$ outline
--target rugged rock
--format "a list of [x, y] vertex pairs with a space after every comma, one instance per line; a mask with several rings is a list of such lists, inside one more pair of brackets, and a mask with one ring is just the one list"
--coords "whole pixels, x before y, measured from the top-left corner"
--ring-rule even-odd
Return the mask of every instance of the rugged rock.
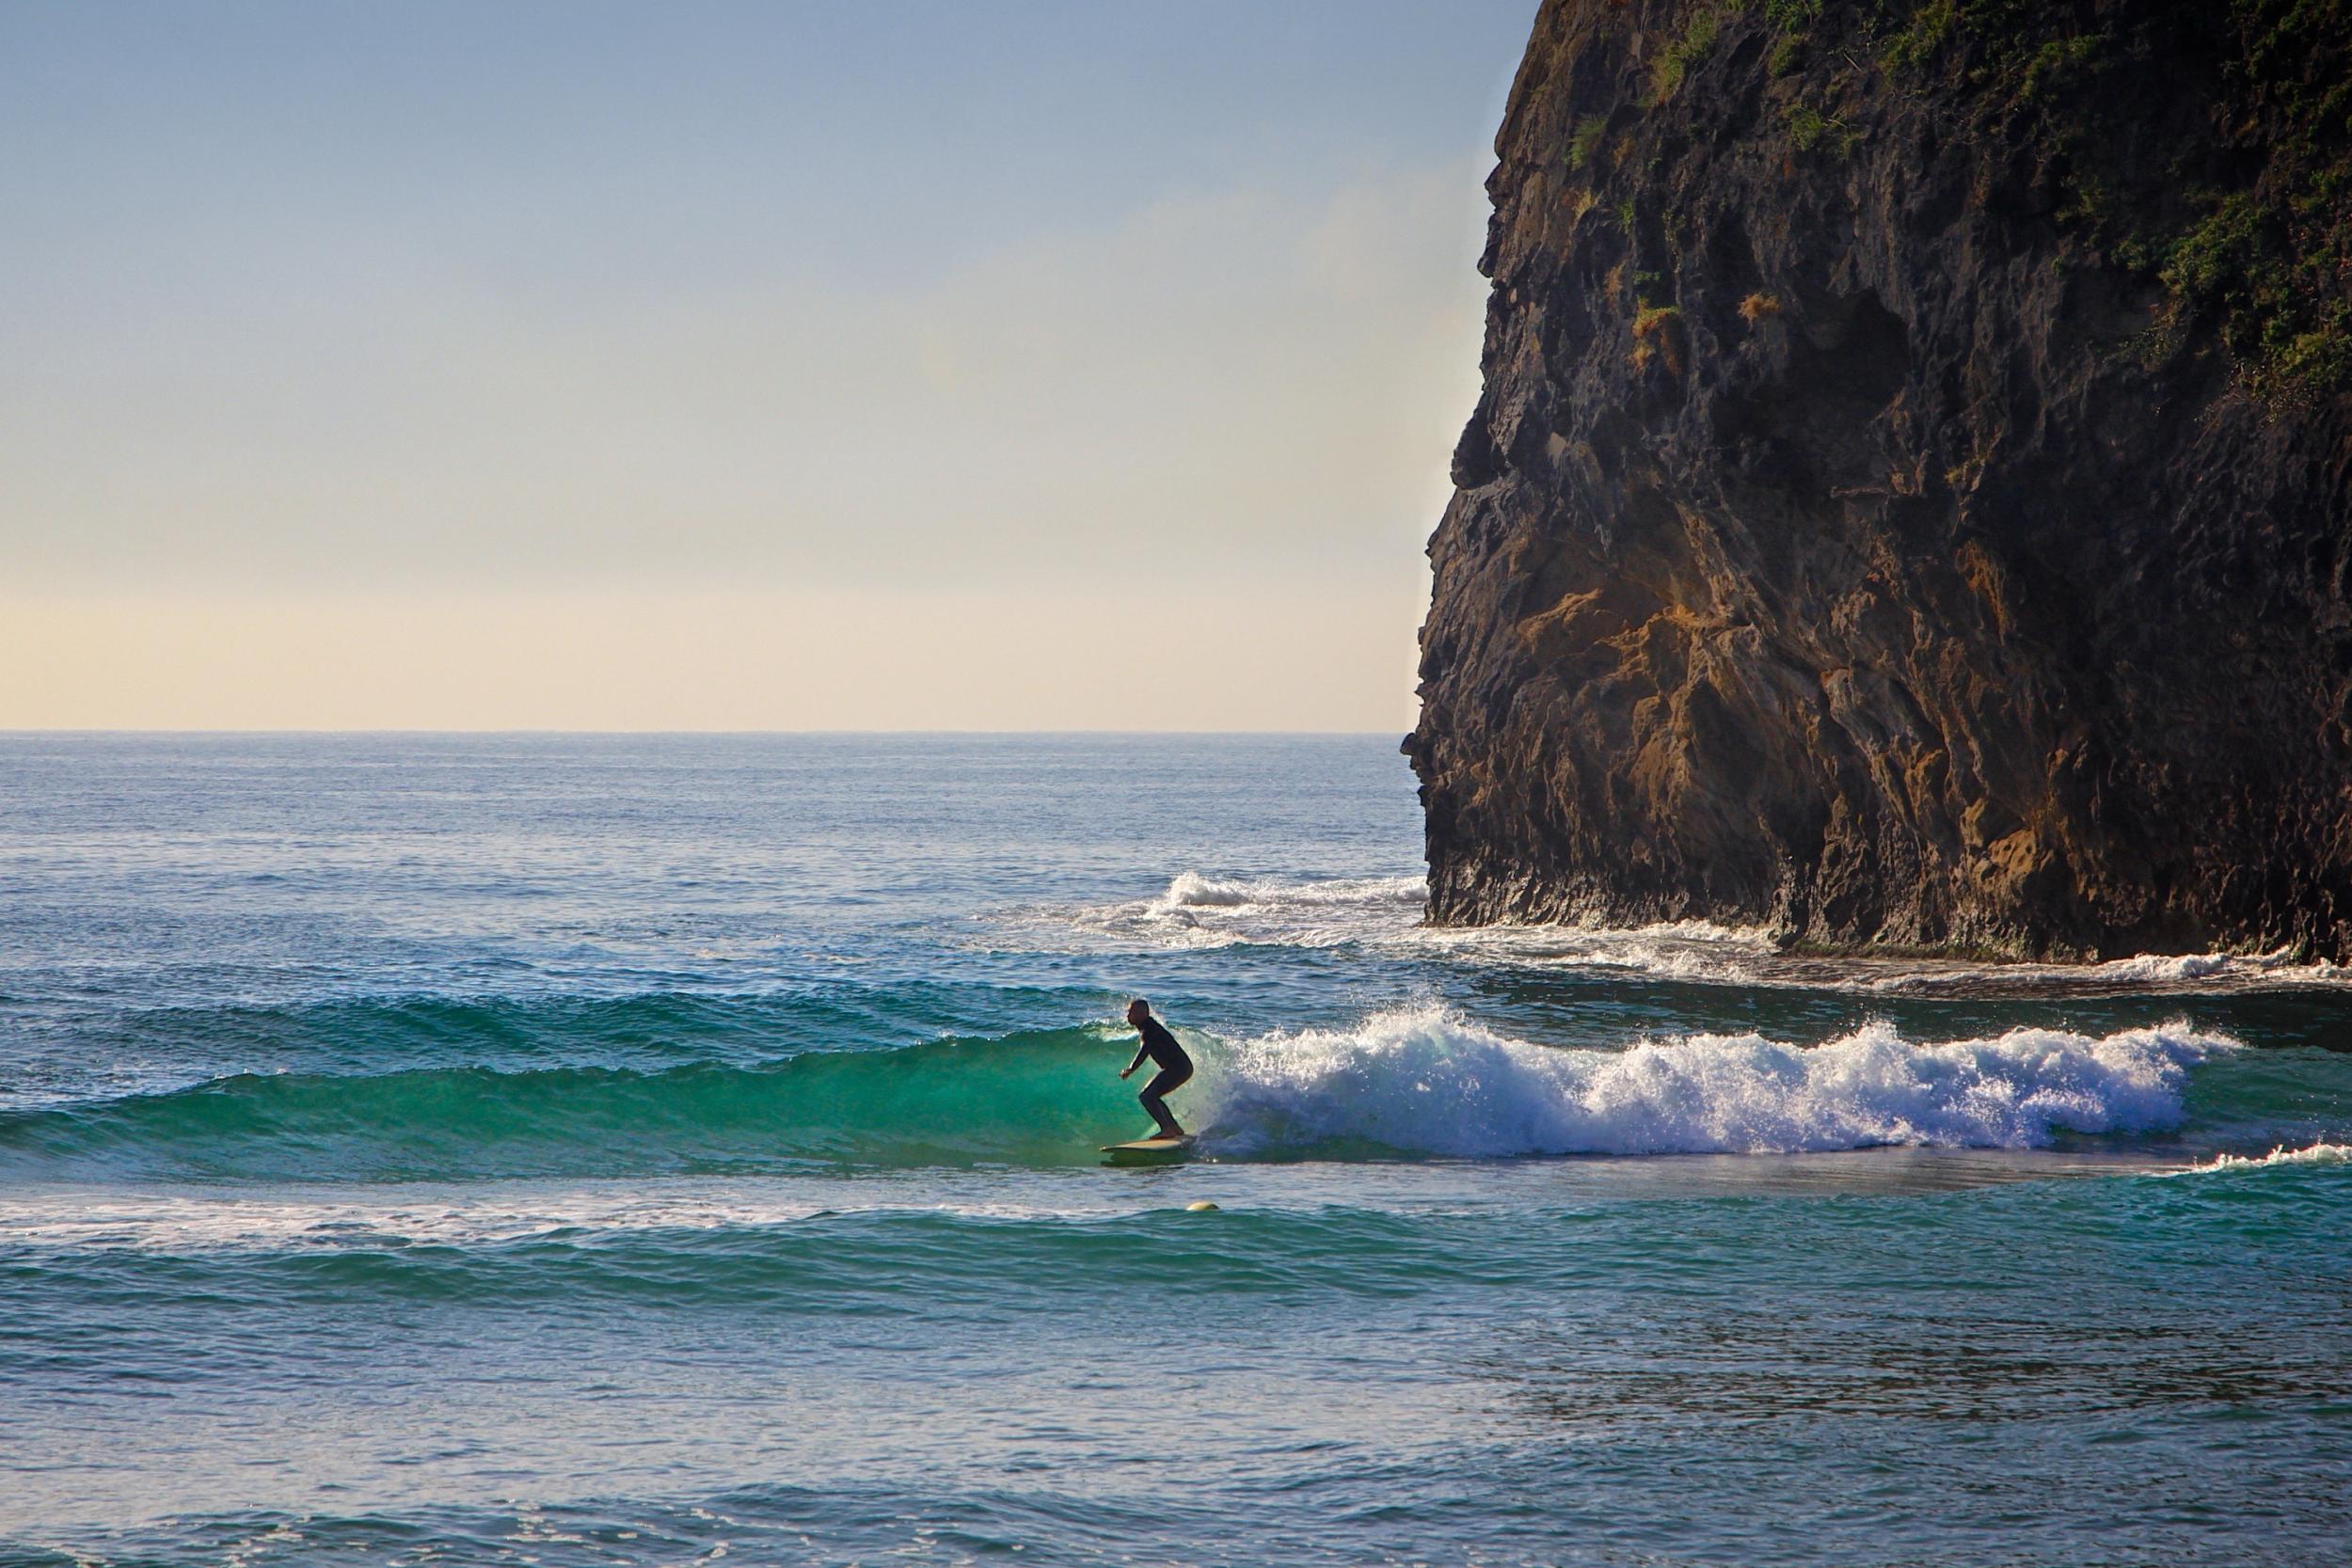
[[1422, 783], [1435, 921], [1705, 919], [1772, 925], [1796, 945], [2069, 958], [2247, 947], [2352, 958], [2352, 456], [2345, 8], [2322, 0], [1546, 0], [1497, 140], [1484, 395], [1454, 455], [1455, 495], [1431, 544], [1436, 595], [1422, 636], [1422, 718], [1405, 746]]

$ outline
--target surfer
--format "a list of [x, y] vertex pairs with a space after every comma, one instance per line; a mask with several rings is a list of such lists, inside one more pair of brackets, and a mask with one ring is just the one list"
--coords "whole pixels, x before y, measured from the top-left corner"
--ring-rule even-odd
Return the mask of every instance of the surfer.
[[1140, 1032], [1140, 1043], [1134, 1058], [1119, 1076], [1123, 1080], [1131, 1076], [1148, 1057], [1159, 1069], [1138, 1095], [1139, 1102], [1158, 1126], [1161, 1137], [1178, 1140], [1187, 1135], [1165, 1104], [1163, 1096], [1186, 1083], [1193, 1076], [1194, 1065], [1176, 1037], [1152, 1016], [1147, 1001], [1137, 998], [1132, 1001], [1125, 1014], [1127, 1022]]

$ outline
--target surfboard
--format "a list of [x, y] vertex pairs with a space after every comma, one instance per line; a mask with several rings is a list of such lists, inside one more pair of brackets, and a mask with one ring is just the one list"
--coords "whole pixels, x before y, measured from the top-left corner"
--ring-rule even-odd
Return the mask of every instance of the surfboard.
[[1180, 1138], [1155, 1137], [1102, 1147], [1101, 1151], [1111, 1157], [1113, 1163], [1140, 1163], [1181, 1159], [1194, 1140], [1188, 1135]]

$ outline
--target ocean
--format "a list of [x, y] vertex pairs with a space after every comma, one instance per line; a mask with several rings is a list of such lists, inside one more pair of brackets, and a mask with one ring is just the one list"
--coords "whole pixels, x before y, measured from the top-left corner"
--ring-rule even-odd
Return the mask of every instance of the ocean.
[[[1348, 1563], [2352, 1563], [2352, 974], [2276, 956], [2147, 958], [2077, 969], [1787, 958], [1740, 930], [1424, 929], [1412, 780], [1388, 736], [0, 736], [0, 1561], [14, 1564]], [[1188, 1164], [1113, 1169], [1097, 1146], [1144, 1134], [1120, 1011], [1146, 995], [1202, 1065], [1172, 1107], [1202, 1134]]]

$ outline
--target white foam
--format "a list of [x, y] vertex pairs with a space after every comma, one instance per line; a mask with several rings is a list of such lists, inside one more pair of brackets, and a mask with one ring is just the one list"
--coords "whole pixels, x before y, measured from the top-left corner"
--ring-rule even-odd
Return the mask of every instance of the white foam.
[[1016, 929], [1025, 925], [1050, 942], [1076, 934], [1090, 942], [1132, 948], [1217, 947], [1248, 942], [1318, 947], [1388, 941], [1415, 928], [1425, 901], [1425, 882], [1419, 877], [1308, 879], [1219, 878], [1187, 870], [1175, 876], [1160, 895], [1150, 899], [1080, 909], [1014, 911], [1008, 919]]
[[1418, 927], [1391, 934], [1387, 944], [1430, 954], [1465, 957], [1493, 961], [1631, 973], [1661, 978], [1735, 984], [1766, 984], [1774, 950], [1768, 934], [1758, 929], [1732, 927], [1693, 920], [1625, 927], [1568, 925], [1510, 925], [1470, 927]]
[[2224, 1153], [2206, 1163], [2180, 1171], [2165, 1173], [2175, 1176], [2240, 1172], [2286, 1166], [2352, 1164], [2352, 1146], [2321, 1141], [2304, 1148], [2291, 1149], [2279, 1147], [2264, 1156], [2243, 1157]]
[[1700, 1035], [1642, 1042], [1625, 1051], [1549, 1048], [1509, 1038], [1436, 1006], [1375, 1014], [1352, 1030], [1277, 1033], [1226, 1050], [1209, 1085], [1214, 1150], [1244, 1154], [1359, 1140], [1410, 1153], [1462, 1157], [1589, 1153], [1620, 1154], [1814, 1152], [1897, 1145], [2008, 1148], [2043, 1148], [2058, 1131], [2096, 1133], [2157, 1131], [2179, 1125], [2189, 1068], [2235, 1042], [2177, 1023], [2097, 1037], [2047, 1029], [2018, 1029], [1995, 1037], [1913, 1044], [1881, 1022], [1814, 1048], [1744, 1036]]
[[[2200, 979], [2225, 973], [2236, 960], [2229, 954], [2215, 953], [2183, 956], [2141, 955], [2091, 966], [2090, 972], [2117, 979], [2170, 982]], [[2249, 966], [2261, 967], [2263, 959], [2248, 959]]]
[[337, 1250], [508, 1243], [589, 1233], [602, 1238], [636, 1232], [744, 1230], [793, 1225], [845, 1213], [936, 1212], [988, 1219], [1055, 1219], [1135, 1210], [1132, 1193], [1057, 1193], [1051, 1203], [1004, 1195], [1000, 1177], [927, 1171], [919, 1187], [862, 1178], [604, 1180], [575, 1183], [527, 1180], [385, 1190], [300, 1184], [262, 1196], [73, 1186], [0, 1194], [0, 1243], [189, 1253], [227, 1248]]
[[728, 1199], [697, 1192], [651, 1201], [635, 1194], [605, 1196], [592, 1187], [580, 1193], [470, 1194], [389, 1199], [308, 1192], [275, 1198], [74, 1189], [0, 1199], [0, 1241], [85, 1246], [119, 1245], [177, 1251], [232, 1246], [319, 1245], [335, 1247], [513, 1242], [580, 1228], [607, 1231], [659, 1227], [694, 1229], [787, 1223], [822, 1212], [821, 1204]]
[[1885, 994], [1948, 991], [2025, 993], [2171, 990], [2196, 995], [2352, 983], [2352, 968], [2296, 961], [2286, 950], [2265, 954], [2143, 955], [2094, 964], [1977, 963], [1952, 959], [1785, 956], [1765, 928], [1728, 927], [1694, 920], [1623, 927], [1568, 923], [1437, 927], [1422, 925], [1426, 882], [1419, 877], [1307, 879], [1216, 876], [1185, 869], [1155, 897], [1104, 906], [1019, 909], [991, 919], [991, 941], [1013, 935], [1025, 945], [1121, 950], [1218, 947], [1245, 943], [1317, 947], [1355, 945], [1407, 957], [1585, 971], [1700, 983]]
[[2245, 990], [2341, 985], [2352, 979], [2352, 971], [2324, 961], [2299, 962], [2288, 949], [2261, 954], [2214, 952], [2191, 955], [2139, 955], [2096, 963], [2071, 965], [2021, 963], [1991, 965], [1931, 962], [1911, 965], [1884, 960], [1856, 959], [1869, 990], [1883, 991], [1972, 989], [1994, 986], [2009, 990], [2058, 989], [2075, 990], [2166, 989], [2213, 993]]
[[191, 1254], [228, 1249], [342, 1251], [502, 1244], [589, 1235], [602, 1241], [632, 1233], [751, 1230], [797, 1225], [843, 1214], [932, 1212], [995, 1220], [1049, 1220], [1136, 1212], [1132, 1194], [1075, 1194], [1090, 1203], [1025, 1201], [997, 1195], [1002, 1178], [927, 1171], [919, 1196], [903, 1185], [864, 1178], [604, 1180], [575, 1184], [532, 1180], [425, 1186], [410, 1192], [293, 1185], [268, 1196], [76, 1186], [0, 1195], [0, 1244]]
[[1188, 870], [1174, 878], [1161, 896], [1146, 906], [1149, 911], [1163, 914], [1192, 908], [1235, 908], [1247, 906], [1256, 901], [1251, 884], [1239, 881], [1216, 879]]
[[1178, 873], [1155, 898], [1079, 909], [1017, 911], [1005, 917], [999, 928], [1024, 929], [1049, 943], [1075, 936], [1089, 943], [1134, 948], [1211, 948], [1245, 943], [1319, 947], [1353, 944], [1403, 954], [1580, 967], [1683, 978], [1737, 982], [1757, 979], [1755, 965], [1772, 952], [1765, 934], [1691, 921], [1628, 928], [1542, 925], [1435, 928], [1422, 925], [1427, 886], [1421, 877], [1299, 879], [1216, 877], [1190, 870]]
[[1416, 877], [1299, 880], [1216, 879], [1187, 871], [1175, 876], [1162, 895], [1140, 907], [1146, 916], [1167, 917], [1192, 911], [1252, 911], [1262, 918], [1279, 918], [1284, 911], [1358, 910], [1375, 916], [1384, 927], [1397, 928], [1417, 923], [1426, 900], [1425, 879]]

